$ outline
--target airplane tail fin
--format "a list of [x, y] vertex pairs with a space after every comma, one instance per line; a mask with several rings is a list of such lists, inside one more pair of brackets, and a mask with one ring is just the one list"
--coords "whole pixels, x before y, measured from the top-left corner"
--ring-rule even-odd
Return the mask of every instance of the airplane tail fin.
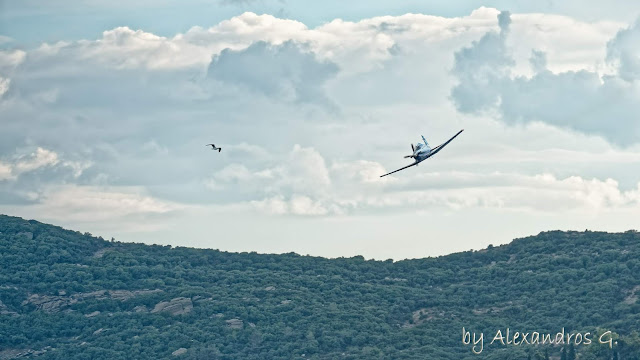
[[429, 150], [430, 148], [430, 147], [424, 136], [421, 136], [423, 141], [427, 147]]

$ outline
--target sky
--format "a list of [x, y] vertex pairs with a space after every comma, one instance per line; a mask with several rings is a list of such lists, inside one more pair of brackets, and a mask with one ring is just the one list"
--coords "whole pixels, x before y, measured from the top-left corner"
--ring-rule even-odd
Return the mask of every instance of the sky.
[[[265, 253], [295, 253], [329, 257], [361, 256], [383, 260], [427, 257], [508, 243], [513, 239], [551, 230], [624, 231], [640, 227], [640, 3], [618, 0], [603, 9], [594, 1], [407, 1], [312, 2], [279, 0], [101, 1], [0, 1], [0, 213], [32, 219], [123, 241]], [[432, 146], [442, 143], [462, 129], [466, 130], [443, 150], [420, 165], [386, 177], [379, 176], [410, 163], [404, 157], [423, 134]], [[218, 154], [204, 145], [212, 142], [224, 149]]]

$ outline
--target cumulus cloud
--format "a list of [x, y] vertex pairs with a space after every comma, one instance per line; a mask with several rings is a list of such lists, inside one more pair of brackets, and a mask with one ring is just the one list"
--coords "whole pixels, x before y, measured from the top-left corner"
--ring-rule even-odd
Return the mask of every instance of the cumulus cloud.
[[48, 184], [60, 184], [71, 180], [75, 180], [79, 177], [91, 166], [91, 162], [62, 159], [58, 153], [38, 146], [34, 151], [16, 155], [11, 158], [0, 159], [0, 203], [5, 201], [12, 202], [32, 202], [38, 200], [44, 186]]
[[142, 232], [157, 231], [166, 227], [168, 217], [187, 208], [186, 206], [167, 201], [160, 200], [148, 195], [145, 189], [138, 187], [108, 187], [64, 185], [46, 187], [38, 197], [38, 201], [16, 207], [0, 204], [0, 212], [12, 214], [29, 218], [35, 218], [39, 220], [72, 225], [77, 229], [95, 228], [104, 231], [129, 231]]
[[261, 192], [265, 194], [292, 195], [298, 193], [310, 195], [318, 195], [323, 193], [331, 184], [329, 172], [324, 159], [315, 149], [300, 146], [296, 144], [290, 152], [278, 163], [271, 167], [251, 170], [246, 165], [233, 163], [222, 169], [205, 183], [212, 189], [223, 189], [231, 184], [240, 185], [244, 192]]
[[0, 71], [5, 73], [13, 69], [24, 62], [26, 57], [26, 52], [22, 50], [0, 50]]
[[250, 204], [258, 210], [273, 215], [289, 215], [312, 216], [326, 215], [330, 213], [330, 211], [335, 214], [341, 212], [340, 208], [334, 205], [329, 209], [320, 201], [315, 201], [309, 197], [295, 194], [289, 200], [281, 196], [268, 198], [263, 200], [251, 201]]
[[4, 180], [13, 179], [14, 177], [12, 173], [12, 167], [8, 164], [7, 164], [0, 162], [0, 181]]
[[10, 37], [2, 35], [0, 35], [0, 45], [3, 44], [9, 43], [13, 41], [14, 40]]
[[637, 45], [640, 44], [640, 18], [633, 25], [618, 32], [614, 38], [607, 44], [607, 60], [614, 63], [618, 68], [619, 75], [624, 81], [633, 82], [640, 79], [640, 46]]
[[144, 194], [144, 189], [120, 187], [116, 189], [86, 186], [63, 186], [50, 188], [43, 194], [41, 203], [35, 206], [35, 209], [45, 210], [54, 216], [58, 218], [92, 221], [108, 220], [114, 218], [118, 218], [145, 213], [160, 214], [179, 209], [179, 205], [173, 204], [155, 199]]
[[11, 79], [0, 77], [0, 99], [2, 98], [5, 93], [9, 90], [10, 80]]
[[220, 55], [214, 57], [208, 69], [208, 76], [226, 83], [229, 86], [242, 85], [270, 97], [300, 102], [329, 102], [322, 89], [325, 82], [336, 74], [338, 69], [334, 63], [318, 61], [313, 53], [304, 51], [299, 44], [289, 41], [279, 45], [271, 45], [262, 41], [254, 44], [243, 50], [235, 51], [226, 49], [222, 51]]
[[458, 109], [464, 112], [474, 112], [481, 111], [496, 104], [500, 95], [499, 88], [494, 84], [499, 84], [509, 73], [509, 67], [515, 63], [509, 55], [505, 42], [511, 21], [509, 12], [498, 14], [500, 29], [499, 33], [491, 32], [487, 33], [479, 41], [474, 41], [470, 47], [464, 48], [455, 54], [453, 73], [457, 75], [461, 83], [452, 90], [452, 96]]
[[56, 165], [59, 161], [58, 156], [55, 152], [45, 149], [38, 147], [35, 152], [25, 156], [20, 157], [18, 161], [15, 164], [14, 169], [17, 174], [30, 171], [46, 166], [51, 166]]
[[168, 38], [140, 30], [134, 30], [124, 26], [104, 31], [101, 38], [94, 41], [88, 40], [82, 40], [75, 42], [60, 42], [52, 44], [44, 44], [30, 54], [34, 61], [50, 59], [57, 56], [64, 56], [80, 63], [89, 61], [103, 66], [125, 70], [130, 69], [143, 68], [159, 70], [165, 70], [179, 68], [197, 67], [206, 64], [210, 56], [210, 52], [206, 47], [202, 47], [185, 42], [178, 38]]
[[460, 82], [451, 90], [451, 97], [456, 107], [460, 112], [474, 114], [497, 112], [501, 120], [509, 124], [538, 121], [586, 133], [599, 135], [614, 143], [626, 146], [640, 142], [640, 123], [637, 116], [640, 110], [640, 82], [636, 81], [637, 49], [630, 45], [640, 32], [638, 23], [620, 32], [607, 45], [607, 59], [617, 64], [617, 72], [612, 75], [601, 75], [595, 71], [583, 70], [554, 73], [547, 69], [547, 58], [544, 52], [536, 50], [532, 52], [530, 62], [535, 72], [531, 77], [511, 74], [515, 63], [505, 42], [510, 26], [509, 13], [501, 13], [499, 17], [500, 33], [489, 32], [478, 41], [456, 52], [453, 73]]

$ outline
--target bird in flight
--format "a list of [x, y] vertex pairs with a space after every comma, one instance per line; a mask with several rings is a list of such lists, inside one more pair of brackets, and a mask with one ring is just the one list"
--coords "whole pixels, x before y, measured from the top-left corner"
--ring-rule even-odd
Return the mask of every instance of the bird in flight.
[[405, 158], [413, 158], [415, 162], [411, 164], [391, 172], [380, 176], [383, 177], [416, 165], [434, 155], [438, 152], [462, 132], [465, 130], [461, 130], [450, 139], [444, 143], [431, 149], [423, 135], [422, 137], [423, 143], [418, 143], [414, 146], [412, 143], [411, 146], [414, 154], [405, 156]]
[[208, 144], [205, 146], [212, 146], [212, 150], [218, 150], [218, 152], [221, 152], [222, 147], [221, 149], [221, 147], [217, 147], [213, 144]]

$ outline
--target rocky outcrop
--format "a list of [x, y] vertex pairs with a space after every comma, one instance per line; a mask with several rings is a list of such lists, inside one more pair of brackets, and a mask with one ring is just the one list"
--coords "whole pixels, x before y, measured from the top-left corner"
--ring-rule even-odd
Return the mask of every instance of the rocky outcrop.
[[109, 295], [110, 295], [112, 299], [116, 299], [118, 300], [125, 301], [138, 296], [147, 295], [163, 291], [159, 289], [155, 289], [153, 290], [138, 290], [134, 291], [122, 290], [113, 290], [109, 291]]
[[84, 316], [88, 318], [94, 317], [100, 314], [100, 311], [95, 311], [89, 314], [85, 314]]
[[33, 294], [24, 301], [22, 303], [23, 306], [30, 304], [36, 306], [36, 309], [42, 311], [50, 313], [56, 313], [60, 311], [60, 310], [78, 302], [78, 299], [73, 298], [69, 297], [59, 296], [51, 296], [45, 295]]
[[172, 315], [181, 315], [189, 313], [193, 308], [193, 304], [190, 298], [180, 297], [173, 299], [169, 301], [164, 301], [156, 304], [154, 308], [151, 312], [152, 313], [166, 312]]
[[175, 356], [179, 356], [184, 354], [188, 351], [187, 350], [186, 348], [180, 348], [173, 352], [172, 351], [172, 355]]
[[[125, 301], [138, 296], [147, 295], [163, 291], [159, 289], [152, 290], [137, 290], [133, 291], [125, 290], [100, 290], [92, 292], [74, 294], [70, 296], [56, 296], [36, 294], [30, 295], [27, 299], [22, 302], [23, 307], [30, 304], [35, 306], [37, 310], [43, 311], [51, 313], [56, 313], [74, 304], [87, 299], [95, 299], [100, 300], [111, 299]], [[63, 291], [60, 291], [59, 294], [67, 294]]]
[[18, 315], [17, 313], [9, 310], [7, 306], [0, 301], [0, 315], [10, 315], [14, 316]]
[[229, 328], [234, 329], [242, 329], [243, 327], [243, 321], [239, 319], [235, 318], [234, 319], [226, 320], [226, 323]]
[[145, 313], [149, 311], [148, 310], [147, 307], [143, 305], [140, 305], [133, 308], [133, 311], [137, 313], [141, 312]]
[[41, 350], [25, 349], [6, 349], [0, 350], [0, 360], [10, 359], [23, 358], [29, 358], [38, 356], [42, 355], [52, 348], [48, 346]]
[[638, 297], [638, 293], [640, 293], [640, 286], [635, 286], [634, 288], [630, 290], [629, 295], [625, 298], [623, 302], [626, 304], [635, 304], [637, 301]]

